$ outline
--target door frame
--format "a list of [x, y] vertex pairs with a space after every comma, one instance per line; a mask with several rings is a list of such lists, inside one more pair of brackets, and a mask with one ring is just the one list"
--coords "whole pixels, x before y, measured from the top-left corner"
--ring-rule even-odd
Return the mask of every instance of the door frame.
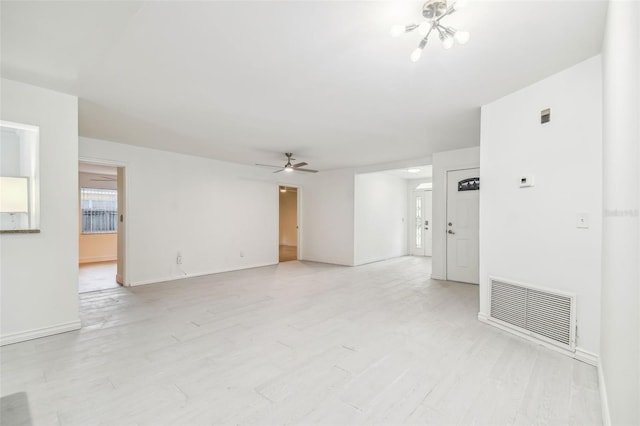
[[[444, 280], [449, 280], [448, 262], [448, 258], [449, 238], [447, 238], [446, 234], [448, 230], [447, 222], [449, 215], [449, 172], [452, 172], [468, 170], [478, 169], [478, 175], [480, 175], [480, 166], [478, 165], [476, 166], [460, 167], [448, 168], [444, 170], [444, 176], [445, 184], [444, 188], [445, 198], [445, 202], [444, 209], [445, 213], [442, 231], [445, 233], [444, 256]], [[480, 258], [480, 251], [477, 252]], [[479, 234], [478, 236], [478, 242], [479, 240]]]
[[[122, 184], [124, 191], [124, 209], [126, 216], [129, 216], [129, 193], [128, 189], [129, 183], [128, 169], [129, 165], [127, 162], [116, 161], [98, 158], [79, 156], [78, 158], [78, 162], [113, 167], [118, 168], [122, 168], [124, 177]], [[118, 234], [122, 233], [124, 240], [124, 256], [122, 256], [119, 249], [117, 252], [117, 264], [120, 266], [123, 273], [121, 278], [123, 287], [130, 287], [129, 272], [128, 267], [130, 264], [129, 260], [130, 246], [130, 241], [127, 223], [129, 222], [126, 220], [122, 222], [118, 222]], [[120, 186], [120, 182], [118, 182], [118, 186]]]
[[[280, 238], [279, 229], [280, 212], [279, 197], [280, 192], [279, 191], [280, 186], [284, 186], [294, 188], [296, 188], [297, 197], [296, 198], [296, 212], [297, 230], [296, 234], [297, 242], [297, 252], [296, 254], [297, 260], [303, 260], [302, 258], [303, 254], [302, 247], [303, 234], [302, 217], [301, 213], [302, 209], [302, 186], [297, 184], [285, 183], [278, 183], [276, 188], [278, 196], [278, 204], [277, 227], [276, 225], [277, 233], [277, 249], [279, 253]], [[276, 263], [280, 263], [279, 258]]]

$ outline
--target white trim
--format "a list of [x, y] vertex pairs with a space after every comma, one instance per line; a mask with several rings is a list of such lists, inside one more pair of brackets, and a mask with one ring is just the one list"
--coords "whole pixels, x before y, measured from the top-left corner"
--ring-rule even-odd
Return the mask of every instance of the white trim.
[[[377, 258], [372, 259], [363, 261], [356, 264], [350, 265], [348, 266], [361, 266], [376, 263], [394, 259], [398, 259], [398, 258], [410, 256], [414, 256], [415, 255], [407, 254], [401, 254], [403, 255], [396, 256]], [[427, 257], [425, 256], [418, 256], [421, 257]]]
[[0, 337], [0, 346], [8, 345], [25, 341], [57, 334], [72, 331], [79, 330], [81, 327], [81, 322], [79, 319], [74, 321], [41, 328], [7, 334]]
[[20, 130], [34, 131], [39, 133], [40, 131], [40, 127], [35, 125], [24, 124], [20, 123], [3, 120], [0, 120], [0, 126], [7, 127], [9, 127]]
[[442, 276], [431, 274], [431, 279], [439, 280], [443, 280], [443, 281], [447, 279], [443, 276]]
[[598, 373], [598, 384], [600, 395], [601, 406], [603, 425], [606, 426], [611, 426], [611, 421], [608, 400], [604, 375], [602, 363], [598, 363], [597, 369]]
[[278, 265], [278, 262], [269, 262], [267, 263], [263, 263], [240, 267], [241, 268], [232, 268], [209, 271], [202, 272], [168, 276], [151, 279], [136, 281], [132, 281], [129, 286], [139, 286], [171, 281], [175, 281], [188, 278], [197, 277], [235, 271]]
[[478, 320], [481, 322], [508, 332], [530, 341], [541, 345], [547, 348], [568, 356], [579, 361], [598, 367], [599, 367], [599, 356], [596, 354], [577, 347], [575, 348], [575, 352], [565, 349], [553, 344], [521, 332], [512, 328], [493, 321], [484, 313], [478, 313]]
[[115, 261], [117, 260], [117, 256], [97, 256], [95, 257], [90, 257], [80, 258], [79, 261], [80, 264], [88, 263], [103, 262], [111, 261]]
[[351, 266], [349, 267], [357, 266], [352, 262], [350, 263], [339, 260], [336, 260], [331, 258], [317, 257], [312, 256], [310, 257], [305, 257], [298, 260], [301, 260], [313, 262], [330, 264], [342, 266]]
[[575, 350], [574, 358], [585, 363], [595, 366], [599, 366], [599, 356], [596, 354], [579, 347], [576, 347]]

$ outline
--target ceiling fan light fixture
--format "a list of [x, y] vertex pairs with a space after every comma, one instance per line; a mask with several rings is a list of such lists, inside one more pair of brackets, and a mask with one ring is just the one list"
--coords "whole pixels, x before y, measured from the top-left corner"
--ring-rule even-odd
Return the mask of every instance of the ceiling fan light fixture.
[[258, 166], [273, 168], [278, 169], [272, 173], [279, 173], [283, 171], [289, 173], [291, 173], [295, 171], [298, 172], [317, 173], [319, 171], [314, 169], [304, 168], [309, 164], [306, 162], [300, 162], [292, 165], [292, 161], [296, 159], [292, 158], [293, 154], [291, 153], [285, 153], [287, 160], [284, 166], [279, 166], [268, 164], [264, 164], [256, 163], [257, 167]]

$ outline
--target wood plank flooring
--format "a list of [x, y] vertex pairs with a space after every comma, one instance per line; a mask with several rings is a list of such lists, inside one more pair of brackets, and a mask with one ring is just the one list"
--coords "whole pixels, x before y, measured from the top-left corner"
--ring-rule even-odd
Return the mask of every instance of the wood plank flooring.
[[429, 258], [405, 257], [358, 267], [346, 267], [295, 261], [275, 266], [181, 280], [132, 288], [123, 288], [80, 294], [83, 330], [1, 347], [1, 388], [3, 399], [2, 424], [14, 424], [27, 413], [36, 425], [103, 425], [316, 424], [333, 425], [372, 424], [543, 424], [580, 425], [601, 424], [596, 368], [478, 322], [478, 286], [427, 279], [431, 270]]

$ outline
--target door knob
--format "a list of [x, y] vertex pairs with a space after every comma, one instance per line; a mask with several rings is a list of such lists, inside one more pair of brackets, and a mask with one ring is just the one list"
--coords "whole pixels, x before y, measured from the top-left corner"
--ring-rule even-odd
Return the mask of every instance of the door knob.
[[455, 234], [455, 232], [451, 230], [446, 231], [449, 233], [447, 234], [453, 234], [451, 235]]

